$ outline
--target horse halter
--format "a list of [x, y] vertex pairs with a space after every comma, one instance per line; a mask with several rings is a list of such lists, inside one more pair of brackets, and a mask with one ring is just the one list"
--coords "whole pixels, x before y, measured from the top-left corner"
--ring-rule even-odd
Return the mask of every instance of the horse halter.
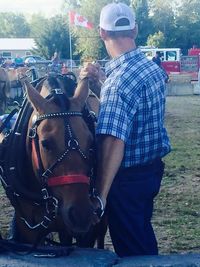
[[52, 177], [53, 171], [57, 165], [61, 163], [68, 154], [72, 151], [77, 151], [81, 157], [85, 160], [89, 160], [89, 157], [85, 153], [80, 147], [79, 143], [73, 132], [68, 119], [66, 121], [66, 127], [67, 135], [69, 138], [66, 144], [66, 148], [64, 152], [59, 156], [51, 166], [44, 170], [41, 157], [39, 150], [39, 142], [37, 132], [37, 128], [41, 121], [46, 119], [75, 117], [79, 116], [81, 117], [83, 116], [82, 112], [55, 112], [57, 113], [52, 113], [41, 115], [34, 115], [32, 121], [32, 127], [28, 137], [33, 138], [32, 143], [32, 150], [35, 155], [36, 165], [38, 169], [38, 174], [42, 180], [42, 184], [46, 184], [51, 187], [51, 186], [55, 186], [59, 185], [77, 183], [83, 183], [90, 184], [90, 178], [85, 175], [72, 175]]

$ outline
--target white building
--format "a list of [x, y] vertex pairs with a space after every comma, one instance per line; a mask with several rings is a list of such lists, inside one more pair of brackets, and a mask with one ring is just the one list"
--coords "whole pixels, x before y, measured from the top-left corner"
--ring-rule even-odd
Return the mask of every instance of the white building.
[[0, 55], [1, 55], [5, 58], [15, 58], [17, 54], [18, 55], [21, 57], [32, 54], [32, 50], [37, 47], [33, 38], [0, 38]]

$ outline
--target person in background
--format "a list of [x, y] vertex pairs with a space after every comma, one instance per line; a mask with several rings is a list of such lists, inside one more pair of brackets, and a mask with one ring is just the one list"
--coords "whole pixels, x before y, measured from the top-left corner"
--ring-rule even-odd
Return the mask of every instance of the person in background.
[[166, 76], [165, 82], [168, 83], [169, 79], [169, 77], [167, 73], [163, 67], [161, 63], [162, 61], [161, 60], [161, 56], [159, 51], [156, 51], [156, 55], [152, 58], [152, 61], [156, 63], [162, 70], [165, 74]]
[[[170, 142], [164, 125], [165, 103], [165, 73], [151, 61], [147, 59], [140, 49], [136, 47], [135, 39], [137, 35], [137, 26], [133, 10], [123, 3], [112, 3], [107, 5], [102, 9], [100, 17], [100, 36], [104, 43], [107, 51], [111, 58], [105, 69], [107, 78], [101, 88], [100, 101], [100, 108], [96, 130], [98, 149], [98, 157], [96, 187], [98, 199], [93, 201], [96, 209], [94, 217], [94, 224], [99, 221], [105, 207], [107, 213], [110, 233], [115, 251], [120, 257], [139, 255], [154, 255], [158, 254], [157, 242], [151, 222], [154, 200], [159, 191], [164, 169], [162, 158], [170, 152]], [[98, 69], [93, 64], [88, 64], [82, 71], [82, 78], [87, 77], [91, 80], [98, 78]]]
[[57, 52], [55, 52], [51, 60], [51, 64], [49, 66], [51, 72], [60, 73], [61, 73], [62, 65], [60, 64], [59, 55]]
[[160, 52], [158, 51], [156, 51], [156, 53], [154, 57], [153, 56], [152, 61], [156, 63], [159, 67], [161, 67], [161, 63]]
[[1, 53], [0, 56], [0, 66], [2, 66], [4, 62], [4, 59]]
[[14, 64], [16, 68], [21, 67], [25, 66], [24, 65], [23, 58], [21, 57], [17, 54], [14, 60]]
[[61, 74], [64, 75], [68, 73], [69, 71], [65, 62], [64, 64], [63, 62], [61, 70]]
[[54, 54], [51, 60], [52, 62], [52, 64], [59, 64], [59, 56], [57, 52], [54, 52]]

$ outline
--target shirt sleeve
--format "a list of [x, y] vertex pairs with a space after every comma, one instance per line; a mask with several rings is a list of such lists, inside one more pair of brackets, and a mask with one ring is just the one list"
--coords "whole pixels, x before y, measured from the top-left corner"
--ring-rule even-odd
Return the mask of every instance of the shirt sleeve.
[[109, 88], [109, 89], [103, 96], [101, 100], [101, 104], [100, 109], [97, 126], [96, 133], [99, 134], [104, 134], [111, 135], [120, 139], [124, 141], [126, 141], [130, 131], [130, 124], [131, 118], [128, 113], [128, 108], [127, 104], [117, 92], [111, 88]]

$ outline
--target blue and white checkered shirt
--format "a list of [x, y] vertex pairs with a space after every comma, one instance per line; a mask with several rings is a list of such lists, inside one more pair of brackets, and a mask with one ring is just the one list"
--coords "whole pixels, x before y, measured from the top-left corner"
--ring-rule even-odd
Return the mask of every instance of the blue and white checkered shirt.
[[106, 72], [107, 78], [101, 90], [101, 94], [100, 98], [101, 102], [96, 133], [110, 135], [119, 138], [125, 142], [125, 152], [121, 167], [128, 167], [148, 163], [155, 159], [163, 157], [170, 152], [170, 144], [164, 124], [165, 100], [165, 85], [166, 73], [153, 62], [147, 59], [140, 49], [136, 49], [111, 60], [106, 67]]

